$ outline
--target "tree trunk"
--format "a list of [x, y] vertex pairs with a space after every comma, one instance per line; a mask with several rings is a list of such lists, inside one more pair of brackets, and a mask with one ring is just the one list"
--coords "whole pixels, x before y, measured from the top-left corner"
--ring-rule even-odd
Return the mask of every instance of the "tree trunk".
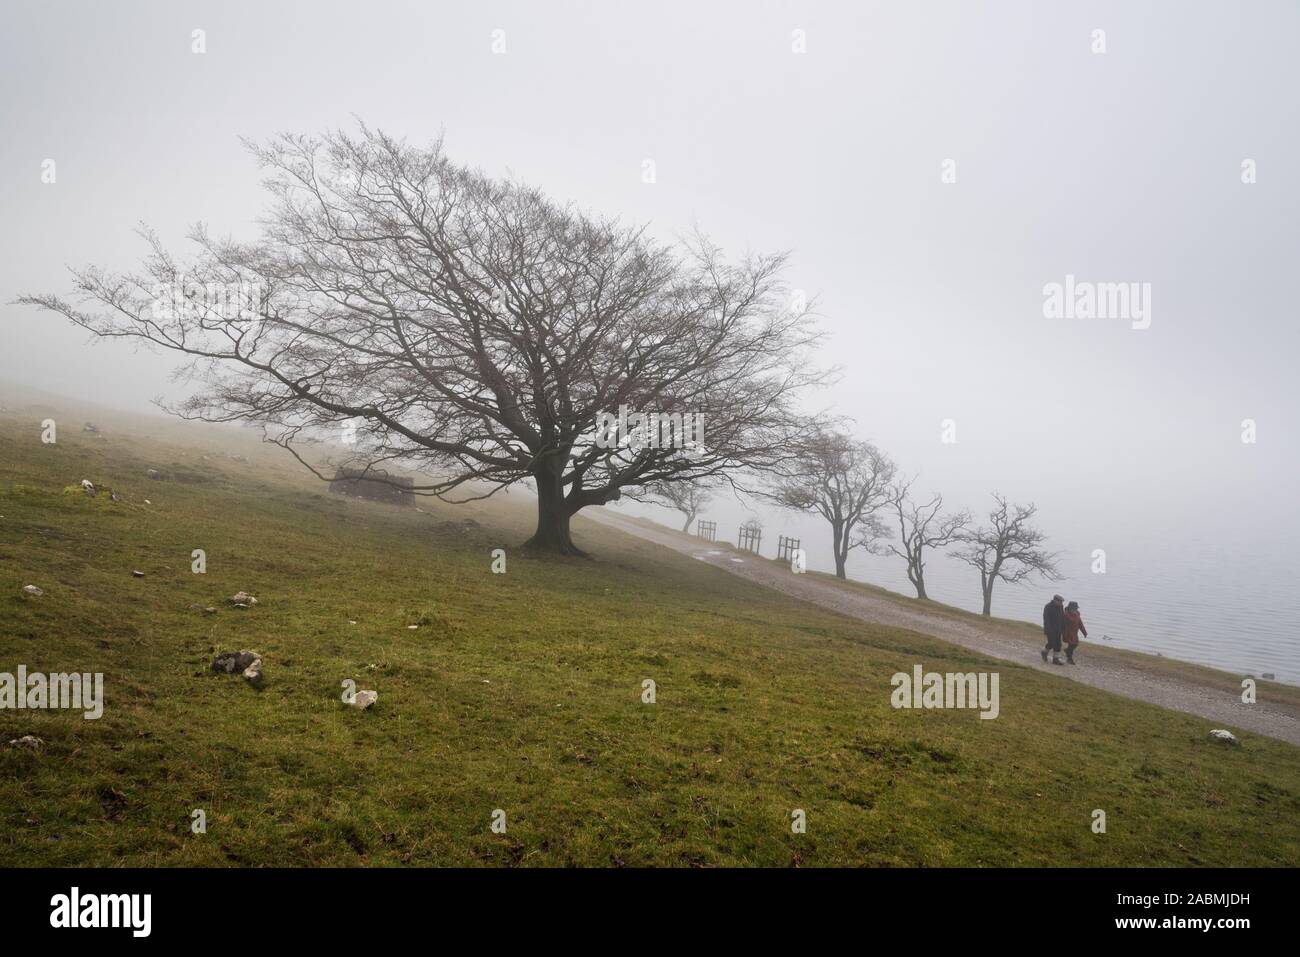
[[538, 521], [535, 534], [523, 546], [534, 551], [565, 555], [586, 556], [573, 542], [570, 532], [571, 507], [564, 497], [560, 470], [543, 468], [534, 473], [538, 497]]
[[984, 617], [991, 617], [991, 606], [994, 584], [998, 580], [1001, 565], [1003, 561], [1000, 553], [989, 571], [981, 571], [981, 581], [984, 599], [982, 613]]
[[833, 547], [835, 558], [835, 573], [837, 578], [846, 580], [846, 567], [847, 549], [841, 546], [846, 542], [841, 523], [832, 521], [833, 541]]
[[682, 529], [682, 533], [689, 533], [691, 524], [695, 517], [695, 513], [688, 513], [685, 523]]
[[918, 599], [925, 599], [928, 597], [926, 593], [923, 575], [923, 570], [918, 566], [917, 559], [909, 556], [907, 567], [907, 576], [916, 591]]

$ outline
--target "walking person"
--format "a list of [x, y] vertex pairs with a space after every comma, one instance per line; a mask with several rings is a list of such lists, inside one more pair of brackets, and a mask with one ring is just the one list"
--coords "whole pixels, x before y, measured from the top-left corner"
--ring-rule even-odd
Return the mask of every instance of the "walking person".
[[1063, 612], [1063, 628], [1062, 633], [1068, 664], [1075, 664], [1074, 657], [1074, 652], [1079, 642], [1080, 631], [1087, 638], [1087, 631], [1080, 614], [1078, 602], [1070, 601]]
[[1058, 665], [1065, 664], [1060, 660], [1061, 640], [1064, 623], [1064, 597], [1056, 593], [1043, 609], [1043, 628], [1047, 643], [1041, 653], [1042, 660], [1047, 663], [1049, 650], [1052, 654], [1052, 663]]

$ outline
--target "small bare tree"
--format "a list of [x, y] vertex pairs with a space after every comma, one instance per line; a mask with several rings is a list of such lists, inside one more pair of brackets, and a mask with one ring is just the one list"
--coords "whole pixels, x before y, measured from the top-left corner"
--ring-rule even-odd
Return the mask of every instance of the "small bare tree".
[[965, 533], [958, 539], [965, 546], [949, 554], [979, 570], [983, 600], [982, 615], [990, 617], [994, 584], [999, 580], [1015, 584], [1036, 575], [1049, 579], [1060, 578], [1056, 563], [1057, 555], [1044, 550], [1045, 534], [1029, 523], [1036, 513], [1036, 506], [1010, 503], [1006, 498], [995, 492], [993, 496], [995, 504], [989, 515], [989, 524]]
[[931, 549], [944, 548], [960, 540], [971, 519], [970, 513], [965, 510], [943, 514], [943, 496], [936, 493], [927, 502], [919, 502], [910, 497], [914, 478], [905, 482], [897, 482], [890, 488], [890, 499], [899, 527], [899, 544], [890, 543], [887, 547], [889, 551], [905, 560], [908, 578], [920, 599], [928, 599], [924, 577], [926, 552]]
[[[150, 233], [150, 252], [138, 272], [118, 275], [91, 267], [73, 272], [78, 302], [49, 294], [20, 299], [60, 314], [98, 336], [147, 342], [179, 354], [205, 389], [172, 411], [210, 421], [252, 420], [323, 479], [332, 478], [298, 454], [302, 445], [350, 428], [348, 466], [371, 471], [396, 464], [427, 476], [414, 490], [454, 500], [483, 497], [522, 481], [532, 482], [538, 496], [538, 527], [527, 545], [544, 551], [581, 555], [570, 535], [570, 520], [580, 509], [616, 501], [625, 489], [715, 476], [724, 481], [780, 467], [803, 426], [796, 396], [824, 376], [807, 365], [816, 338], [806, 310], [794, 312], [781, 277], [784, 255], [754, 256], [731, 263], [702, 236], [674, 248], [652, 241], [642, 229], [553, 202], [536, 189], [450, 162], [439, 141], [421, 148], [362, 126], [358, 134], [284, 135], [250, 149], [266, 171], [271, 201], [260, 240], [248, 244], [218, 239], [196, 226], [194, 259], [181, 263]], [[685, 416], [693, 416], [692, 441], [667, 441], [654, 425], [638, 437], [612, 436], [605, 423], [647, 417], [682, 438]], [[193, 291], [234, 287], [255, 290], [234, 312]]]
[[686, 516], [682, 529], [683, 533], [688, 533], [698, 514], [712, 499], [712, 492], [701, 482], [689, 482], [681, 481], [657, 483], [635, 493], [629, 492], [628, 497], [637, 500], [661, 505], [679, 512]]
[[890, 485], [897, 469], [890, 458], [869, 442], [859, 441], [842, 432], [818, 429], [799, 446], [794, 468], [777, 482], [767, 495], [786, 508], [820, 514], [831, 526], [836, 575], [844, 580], [849, 552], [857, 546], [874, 552], [874, 541], [886, 532], [876, 512], [888, 502]]

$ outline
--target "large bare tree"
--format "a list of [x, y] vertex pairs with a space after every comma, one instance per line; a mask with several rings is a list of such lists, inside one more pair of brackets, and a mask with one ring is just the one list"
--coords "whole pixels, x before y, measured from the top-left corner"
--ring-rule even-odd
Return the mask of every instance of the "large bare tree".
[[1046, 535], [1030, 523], [1037, 510], [1035, 504], [1023, 505], [1011, 503], [996, 491], [993, 495], [995, 503], [988, 516], [988, 524], [963, 534], [959, 540], [965, 545], [950, 555], [975, 567], [980, 573], [983, 602], [982, 615], [990, 617], [994, 584], [999, 580], [1015, 584], [1036, 575], [1049, 579], [1059, 578], [1055, 554], [1045, 550]]
[[[324, 479], [331, 476], [305, 458], [304, 445], [351, 426], [346, 465], [371, 470], [393, 465], [422, 471], [415, 490], [459, 502], [531, 479], [538, 497], [538, 524], [529, 546], [578, 555], [569, 521], [580, 509], [617, 500], [624, 488], [718, 476], [727, 481], [782, 466], [802, 425], [794, 403], [800, 390], [822, 378], [807, 362], [817, 336], [806, 311], [793, 311], [782, 278], [784, 255], [753, 256], [731, 263], [701, 235], [671, 246], [651, 240], [643, 230], [552, 202], [536, 189], [452, 163], [439, 142], [420, 148], [363, 126], [317, 138], [286, 134], [250, 148], [265, 171], [271, 200], [260, 239], [249, 243], [217, 239], [196, 226], [192, 260], [180, 263], [146, 230], [150, 251], [140, 272], [116, 275], [91, 267], [73, 272], [78, 301], [45, 294], [21, 300], [55, 311], [101, 337], [143, 340], [184, 355], [203, 390], [170, 411], [212, 421], [253, 420]], [[664, 414], [657, 427], [687, 414], [704, 423], [704, 436], [664, 425], [665, 436], [611, 434], [600, 422], [621, 412]], [[245, 309], [231, 310], [196, 291], [238, 287], [255, 291]]]
[[796, 464], [775, 482], [767, 495], [786, 508], [820, 514], [831, 525], [833, 550], [837, 577], [846, 579], [846, 563], [851, 549], [858, 547], [874, 550], [874, 541], [886, 532], [876, 512], [889, 501], [889, 489], [897, 468], [889, 457], [869, 442], [856, 440], [845, 432], [818, 427], [799, 446]]
[[926, 554], [929, 550], [946, 547], [958, 541], [971, 520], [970, 512], [964, 510], [944, 514], [942, 494], [935, 493], [925, 502], [915, 500], [910, 492], [915, 478], [904, 481], [897, 481], [890, 488], [889, 499], [897, 520], [899, 532], [898, 545], [891, 542], [887, 545], [889, 551], [905, 560], [908, 578], [920, 599], [928, 599], [924, 578]]

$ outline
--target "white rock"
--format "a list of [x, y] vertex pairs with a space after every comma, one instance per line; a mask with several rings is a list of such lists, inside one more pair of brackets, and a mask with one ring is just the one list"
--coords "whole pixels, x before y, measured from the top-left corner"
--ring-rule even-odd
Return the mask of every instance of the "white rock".
[[261, 657], [257, 657], [242, 673], [242, 676], [252, 685], [257, 688], [262, 687], [263, 681], [262, 667], [263, 665]]
[[258, 604], [258, 599], [243, 590], [228, 599], [228, 603], [241, 607], [249, 607]]
[[376, 691], [370, 690], [359, 690], [355, 694], [351, 702], [352, 707], [362, 710], [368, 709], [377, 701], [378, 695]]
[[1230, 731], [1223, 729], [1214, 729], [1209, 732], [1211, 737], [1220, 742], [1232, 745], [1239, 745], [1238, 739]]
[[36, 597], [40, 597], [44, 595], [44, 591], [40, 588], [38, 586], [29, 584], [23, 587], [23, 592]]
[[27, 749], [33, 751], [40, 751], [44, 746], [44, 741], [32, 735], [25, 735], [16, 739], [12, 739], [8, 742], [11, 747]]
[[96, 491], [94, 484], [88, 480], [84, 479], [79, 483], [87, 495], [94, 495]]

